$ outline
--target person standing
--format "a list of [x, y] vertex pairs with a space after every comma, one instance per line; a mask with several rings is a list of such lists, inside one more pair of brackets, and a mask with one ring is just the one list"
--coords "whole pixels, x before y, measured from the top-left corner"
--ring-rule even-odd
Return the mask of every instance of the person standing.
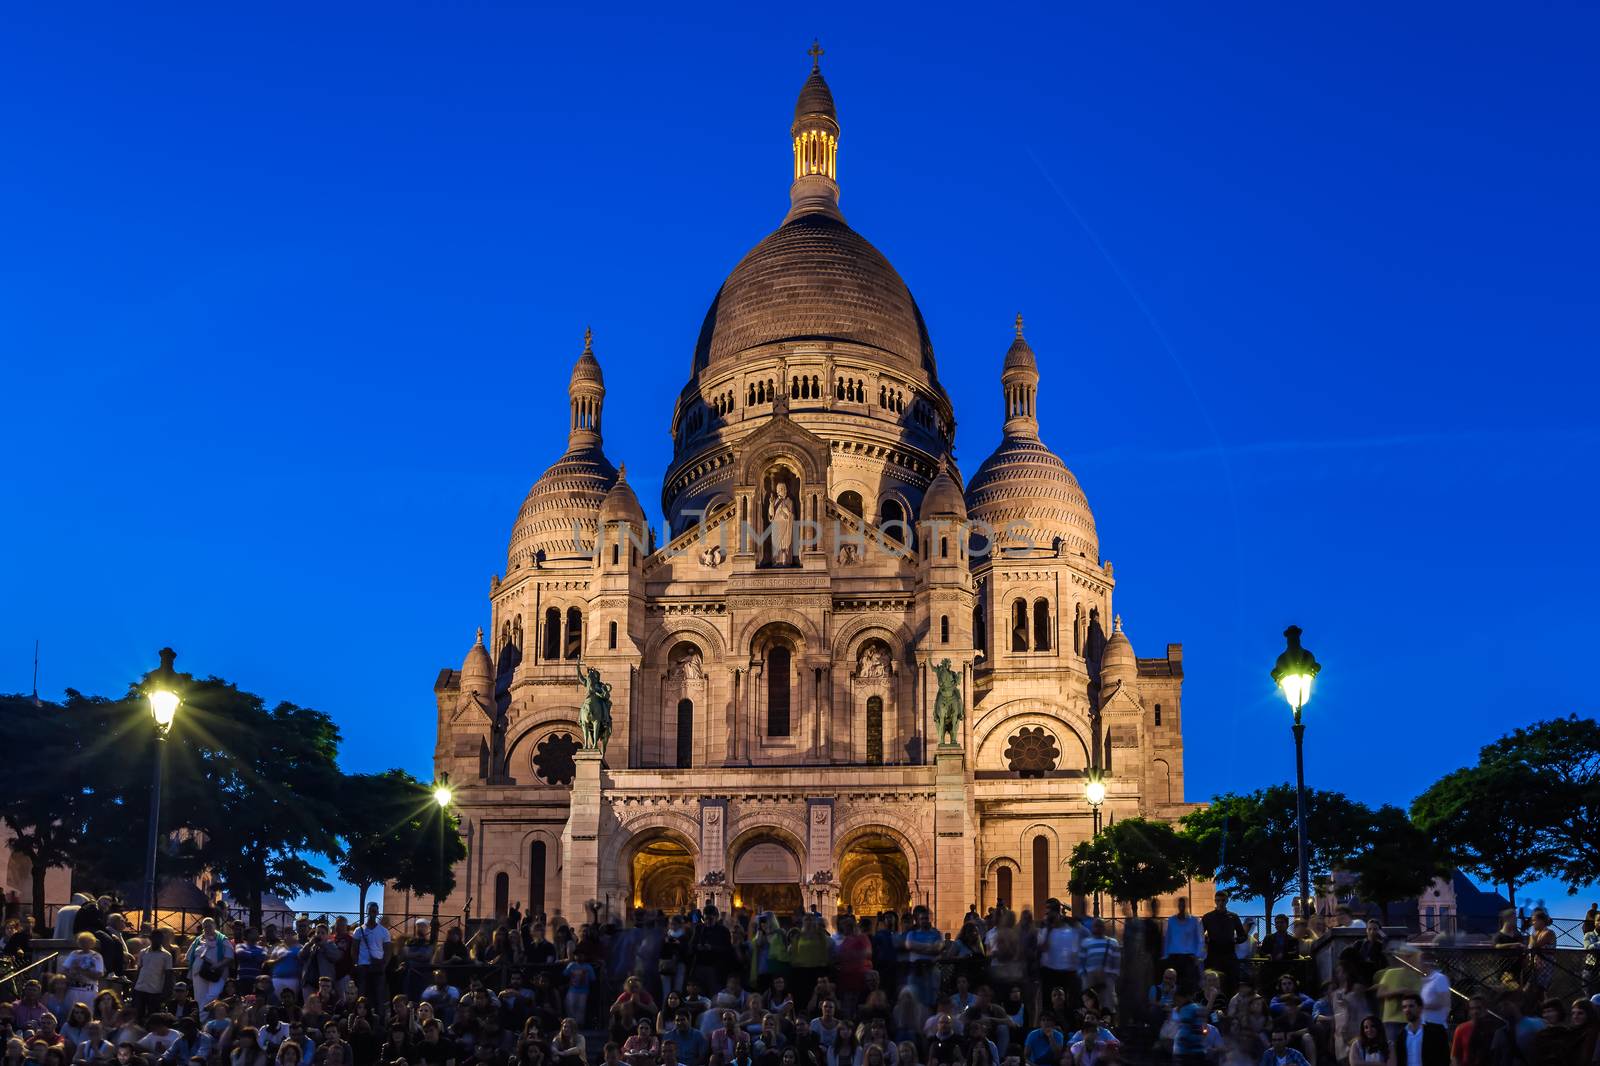
[[190, 945], [186, 958], [196, 1003], [207, 1004], [219, 997], [229, 977], [234, 954], [232, 944], [218, 931], [215, 919], [208, 917], [202, 921], [200, 933]]
[[1121, 967], [1121, 946], [1115, 938], [1108, 936], [1105, 921], [1096, 917], [1092, 922], [1090, 935], [1080, 943], [1080, 970], [1087, 989], [1095, 992], [1103, 1009], [1115, 1012], [1117, 1003], [1117, 988]]
[[1422, 974], [1419, 991], [1422, 1007], [1422, 1020], [1426, 1023], [1448, 1026], [1451, 1003], [1451, 983], [1448, 976], [1438, 967], [1436, 958], [1431, 954], [1423, 954], [1421, 961]]
[[1224, 993], [1231, 995], [1237, 983], [1238, 973], [1237, 946], [1245, 940], [1245, 933], [1239, 917], [1228, 909], [1229, 895], [1225, 890], [1215, 893], [1215, 906], [1202, 920], [1202, 929], [1205, 947], [1204, 965], [1206, 969], [1215, 971], [1221, 976]]
[[1198, 961], [1203, 947], [1201, 923], [1189, 913], [1187, 897], [1180, 896], [1177, 901], [1177, 913], [1167, 921], [1165, 932], [1166, 966], [1175, 970], [1178, 974], [1180, 987], [1189, 992], [1194, 992], [1198, 989], [1199, 971]]
[[1076, 917], [1065, 913], [1059, 899], [1051, 898], [1046, 902], [1046, 912], [1036, 937], [1042, 1000], [1046, 1005], [1050, 1002], [1054, 989], [1061, 988], [1065, 991], [1068, 1004], [1077, 1004], [1081, 998], [1082, 986], [1080, 974], [1082, 931]]
[[366, 919], [353, 935], [356, 952], [356, 972], [357, 986], [381, 1017], [386, 1012], [387, 1001], [385, 976], [392, 953], [392, 939], [388, 930], [379, 920], [379, 904], [373, 902], [368, 904]]

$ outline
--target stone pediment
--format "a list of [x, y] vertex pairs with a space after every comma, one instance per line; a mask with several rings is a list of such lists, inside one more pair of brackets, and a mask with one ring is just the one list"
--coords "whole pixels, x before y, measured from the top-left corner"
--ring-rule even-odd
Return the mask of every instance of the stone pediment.
[[[779, 408], [769, 420], [737, 445], [734, 466], [734, 483], [748, 488], [758, 488], [773, 459], [783, 456], [798, 461], [802, 478], [812, 486], [823, 486], [829, 461], [829, 449], [826, 441], [793, 421], [787, 416], [787, 403], [780, 403]], [[780, 400], [786, 394], [780, 391]]]

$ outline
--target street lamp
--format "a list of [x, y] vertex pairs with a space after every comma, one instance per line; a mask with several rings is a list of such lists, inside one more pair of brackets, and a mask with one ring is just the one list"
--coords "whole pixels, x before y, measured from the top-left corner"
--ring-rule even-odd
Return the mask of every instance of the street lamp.
[[155, 725], [155, 751], [148, 835], [143, 923], [146, 930], [153, 929], [156, 892], [156, 873], [162, 781], [167, 737], [175, 720], [181, 699], [173, 666], [176, 652], [169, 647], [159, 650], [160, 665], [150, 679], [147, 695], [151, 715]]
[[453, 792], [450, 786], [448, 773], [442, 773], [431, 793], [438, 809], [438, 878], [433, 895], [432, 918], [430, 928], [430, 941], [437, 941], [439, 929], [440, 899], [445, 881], [446, 869], [445, 855], [446, 825], [448, 817], [448, 809], [453, 799]]
[[[1085, 789], [1085, 797], [1091, 809], [1092, 815], [1092, 835], [1097, 838], [1101, 830], [1101, 807], [1107, 794], [1102, 771], [1092, 767], [1087, 774]], [[1098, 916], [1100, 909], [1100, 894], [1097, 887], [1093, 897], [1094, 914]]]
[[1302, 712], [1310, 697], [1313, 680], [1320, 671], [1320, 665], [1311, 653], [1300, 645], [1302, 629], [1291, 624], [1284, 632], [1287, 642], [1286, 650], [1279, 655], [1271, 674], [1293, 711], [1293, 730], [1296, 752], [1296, 810], [1300, 905], [1300, 916], [1309, 920], [1309, 882], [1306, 852], [1303, 746], [1304, 727]]

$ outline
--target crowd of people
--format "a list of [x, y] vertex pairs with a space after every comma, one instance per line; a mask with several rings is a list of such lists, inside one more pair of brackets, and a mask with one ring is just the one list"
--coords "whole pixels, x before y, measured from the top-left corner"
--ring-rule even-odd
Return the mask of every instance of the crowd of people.
[[[1430, 955], [1405, 942], [1393, 944], [1376, 920], [1338, 952], [1332, 980], [1318, 983], [1309, 959], [1312, 930], [1282, 917], [1259, 939], [1218, 892], [1214, 908], [1197, 917], [1180, 898], [1175, 914], [1081, 919], [1054, 898], [1041, 911], [971, 908], [957, 930], [938, 930], [925, 907], [870, 916], [723, 912], [708, 904], [673, 914], [640, 910], [626, 924], [611, 922], [592, 904], [579, 922], [513, 907], [502, 921], [440, 931], [421, 919], [396, 938], [373, 905], [357, 923], [300, 918], [282, 928], [206, 918], [192, 935], [135, 934], [113, 899], [81, 900], [52, 931], [72, 945], [51, 962], [0, 987], [1, 1066], [432, 1066], [1109, 1066], [1121, 1062], [1171, 1061], [1187, 1066], [1597, 1066], [1600, 1062], [1600, 988], [1569, 1004], [1548, 997], [1545, 920], [1515, 939], [1516, 969], [1489, 994], [1461, 997]], [[31, 930], [13, 918], [3, 949], [21, 961]], [[1600, 950], [1591, 911], [1586, 942]]]

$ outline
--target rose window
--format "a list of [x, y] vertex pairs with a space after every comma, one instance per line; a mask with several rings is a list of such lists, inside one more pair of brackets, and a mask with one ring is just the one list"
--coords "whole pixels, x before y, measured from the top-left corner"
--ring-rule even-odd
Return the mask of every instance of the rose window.
[[1040, 776], [1056, 768], [1059, 756], [1055, 738], [1041, 727], [1024, 727], [1010, 739], [1005, 755], [1010, 769], [1026, 777]]

